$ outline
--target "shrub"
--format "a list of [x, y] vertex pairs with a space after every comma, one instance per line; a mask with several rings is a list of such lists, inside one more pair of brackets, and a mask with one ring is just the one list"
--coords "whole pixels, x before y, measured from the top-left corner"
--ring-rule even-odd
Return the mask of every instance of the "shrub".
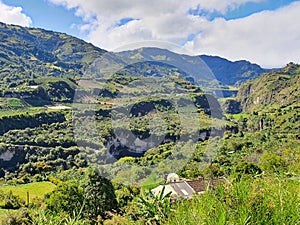
[[54, 184], [57, 185], [61, 184], [63, 182], [59, 179], [54, 177], [49, 177], [49, 181]]
[[284, 158], [276, 154], [272, 153], [269, 153], [267, 152], [263, 154], [261, 160], [261, 166], [263, 170], [270, 172], [279, 172], [284, 171], [284, 170], [286, 166], [286, 162]]
[[21, 208], [25, 204], [24, 200], [19, 197], [20, 196], [13, 195], [12, 191], [11, 191], [6, 194], [4, 194], [4, 204], [3, 208], [8, 209], [17, 209]]
[[11, 213], [7, 215], [6, 218], [4, 218], [1, 222], [0, 220], [1, 224], [10, 225], [22, 225], [27, 224], [28, 220], [22, 213]]
[[260, 167], [253, 163], [245, 162], [239, 162], [233, 169], [233, 177], [238, 180], [243, 177], [252, 176], [257, 175], [262, 173], [262, 169], [261, 171]]
[[83, 204], [84, 199], [84, 195], [83, 190], [74, 180], [70, 180], [61, 184], [51, 193], [50, 192], [49, 198], [46, 199], [47, 209], [48, 209], [54, 212], [65, 212], [70, 215], [75, 211], [79, 212]]
[[166, 219], [171, 212], [171, 195], [172, 193], [170, 192], [166, 194], [165, 191], [165, 187], [163, 187], [162, 191], [156, 195], [153, 194], [150, 190], [143, 196], [139, 196], [136, 203], [138, 207], [137, 212], [136, 212], [139, 216], [140, 220], [141, 220], [147, 224], [159, 224]]

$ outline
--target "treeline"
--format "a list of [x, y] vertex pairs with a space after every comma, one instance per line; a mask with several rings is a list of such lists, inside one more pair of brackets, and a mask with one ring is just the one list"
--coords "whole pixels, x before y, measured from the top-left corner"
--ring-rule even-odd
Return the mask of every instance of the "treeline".
[[83, 168], [87, 166], [86, 158], [84, 153], [81, 153], [83, 150], [75, 146], [67, 148], [57, 147], [52, 148], [48, 148], [36, 146], [17, 146], [5, 144], [0, 144], [1, 150], [0, 155], [7, 153], [11, 155], [11, 159], [8, 161], [0, 159], [0, 178], [4, 177], [8, 180], [13, 183], [27, 183], [35, 181], [40, 181], [47, 180], [50, 174], [54, 172], [66, 170], [73, 168]]
[[51, 147], [62, 146], [60, 147], [66, 148], [77, 145], [76, 144], [73, 133], [71, 124], [68, 122], [57, 122], [50, 124], [43, 124], [42, 126], [33, 128], [27, 128], [23, 130], [11, 130], [7, 132], [0, 137], [0, 142], [17, 145], [28, 145], [32, 146]]
[[31, 128], [40, 126], [44, 124], [49, 124], [57, 122], [62, 122], [67, 121], [63, 112], [40, 112], [42, 113], [32, 114], [21, 114], [9, 116], [3, 116], [0, 120], [0, 135], [2, 135], [8, 131], [11, 130], [20, 129]]
[[[13, 81], [8, 81], [4, 88], [0, 86], [0, 97], [13, 98], [17, 98], [22, 99], [27, 102], [31, 105], [38, 105], [39, 101], [45, 104], [52, 102], [65, 102], [69, 103], [73, 101], [76, 85], [73, 79], [53, 78], [54, 79], [44, 78], [40, 78], [38, 82], [35, 80], [28, 79]], [[32, 86], [37, 86], [36, 88], [32, 88]], [[9, 89], [6, 89], [8, 85]]]

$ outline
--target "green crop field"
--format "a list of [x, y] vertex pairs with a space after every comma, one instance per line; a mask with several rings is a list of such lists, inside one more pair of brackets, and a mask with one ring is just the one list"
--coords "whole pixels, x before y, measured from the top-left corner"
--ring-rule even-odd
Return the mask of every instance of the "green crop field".
[[54, 190], [56, 186], [53, 184], [49, 182], [35, 182], [33, 183], [25, 184], [13, 186], [0, 186], [0, 192], [2, 191], [5, 193], [9, 193], [7, 192], [12, 191], [13, 194], [18, 196], [24, 200], [26, 203], [27, 196], [27, 192], [29, 192], [29, 201], [31, 201], [35, 198], [43, 198], [45, 194], [49, 193]]

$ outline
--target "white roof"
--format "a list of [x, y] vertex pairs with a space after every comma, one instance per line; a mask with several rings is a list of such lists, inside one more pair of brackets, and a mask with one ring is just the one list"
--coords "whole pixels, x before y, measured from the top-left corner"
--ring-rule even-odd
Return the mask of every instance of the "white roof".
[[179, 176], [175, 173], [170, 173], [169, 175], [168, 173], [167, 179], [172, 178], [177, 178], [178, 180]]

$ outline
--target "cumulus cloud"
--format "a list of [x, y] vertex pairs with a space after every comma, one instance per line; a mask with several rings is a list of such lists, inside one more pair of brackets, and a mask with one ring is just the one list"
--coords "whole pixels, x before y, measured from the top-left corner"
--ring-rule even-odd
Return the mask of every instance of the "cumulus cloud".
[[[69, 9], [75, 9], [76, 15], [82, 17], [86, 24], [80, 28], [88, 34], [87, 40], [104, 49], [111, 50], [126, 49], [126, 45], [133, 49], [134, 44], [143, 41], [153, 44], [153, 41], [171, 42], [181, 45], [186, 49], [196, 54], [207, 54], [224, 56], [229, 59], [246, 59], [260, 64], [267, 67], [273, 67], [282, 66], [289, 61], [300, 61], [297, 56], [299, 49], [300, 33], [296, 22], [299, 17], [300, 5], [299, 1], [288, 6], [274, 11], [265, 11], [243, 18], [228, 21], [222, 18], [209, 21], [200, 15], [202, 11], [223, 14], [235, 9], [249, 2], [262, 2], [267, 0], [191, 0], [187, 1], [179, 0], [161, 0], [157, 1], [139, 0], [132, 0], [128, 1], [118, 0], [47, 0], [56, 4], [63, 5]], [[125, 18], [132, 18], [125, 23], [119, 23]]]
[[[155, 2], [146, 0], [133, 0], [129, 1], [117, 0], [48, 0], [53, 3], [63, 5], [70, 10], [72, 8], [76, 9], [76, 15], [81, 17], [89, 24], [82, 27], [84, 28], [90, 27], [88, 40], [100, 47], [110, 50], [114, 50], [125, 45], [138, 41], [149, 40], [154, 40], [167, 41], [177, 43], [184, 43], [191, 34], [198, 32], [199, 26], [205, 19], [198, 16], [194, 16], [189, 14], [190, 9], [203, 9], [210, 10], [212, 9], [224, 12], [228, 9], [246, 2], [262, 1], [264, 0], [227, 0], [222, 2], [214, 0], [202, 0], [204, 1], [194, 0], [185, 1], [179, 0], [160, 0]], [[122, 26], [117, 26], [120, 20], [129, 17], [135, 19]]]
[[193, 40], [187, 43], [186, 47], [193, 52], [199, 54], [210, 54], [223, 56], [233, 60], [236, 60], [245, 58], [249, 60], [260, 64], [266, 67], [278, 67], [282, 66], [290, 61], [300, 62], [300, 33], [299, 26], [297, 22], [299, 20], [300, 2], [296, 2], [275, 11], [264, 11], [244, 18], [227, 21], [221, 18], [205, 24], [202, 28], [202, 33]]
[[31, 25], [32, 22], [30, 18], [22, 12], [22, 8], [20, 7], [14, 7], [3, 4], [0, 0], [0, 21], [5, 23], [18, 25], [25, 26], [27, 27]]

